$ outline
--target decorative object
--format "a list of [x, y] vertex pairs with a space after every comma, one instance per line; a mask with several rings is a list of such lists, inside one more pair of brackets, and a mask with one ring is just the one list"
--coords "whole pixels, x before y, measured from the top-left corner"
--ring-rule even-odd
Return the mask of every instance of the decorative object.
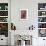
[[0, 5], [0, 9], [1, 11], [1, 7]]
[[11, 30], [16, 30], [16, 26], [12, 23], [11, 24]]
[[0, 11], [0, 16], [8, 16], [8, 11]]
[[46, 23], [38, 23], [38, 28], [46, 28]]
[[38, 3], [38, 33], [39, 37], [46, 37], [46, 3]]
[[[8, 3], [3, 3], [5, 2], [1, 3], [0, 4], [0, 35], [7, 37], [8, 37], [8, 33], [9, 27], [8, 29], [9, 25], [8, 23], [10, 22], [6, 21], [10, 19], [9, 18], [8, 13], [9, 15], [8, 11], [10, 10], [5, 10], [6, 6], [5, 8], [6, 5], [8, 9]], [[4, 39], [5, 39], [5, 38], [4, 37]]]
[[39, 29], [39, 37], [46, 37], [46, 29]]
[[46, 17], [38, 17], [38, 22], [46, 22]]
[[20, 9], [20, 16], [21, 20], [25, 20], [28, 19], [28, 9]]
[[38, 10], [45, 10], [46, 8], [46, 3], [38, 3]]
[[45, 12], [42, 12], [42, 15], [45, 15]]
[[0, 35], [5, 35], [5, 37], [8, 37], [8, 23], [0, 23]]
[[8, 10], [8, 6], [5, 6], [5, 10]]
[[40, 10], [44, 10], [44, 8], [40, 8]]
[[[22, 46], [30, 45], [28, 46], [32, 45], [32, 36], [30, 35], [20, 35], [18, 34], [14, 36], [16, 36], [15, 39], [16, 37], [15, 44], [16, 42], [15, 46], [17, 44], [19, 46], [19, 45]], [[16, 41], [17, 39], [17, 43]]]
[[0, 17], [0, 22], [8, 22], [8, 19], [7, 21], [8, 17]]
[[25, 41], [23, 40], [21, 40], [21, 46], [25, 46]]
[[32, 25], [30, 27], [29, 25], [29, 30], [34, 30], [35, 27]]

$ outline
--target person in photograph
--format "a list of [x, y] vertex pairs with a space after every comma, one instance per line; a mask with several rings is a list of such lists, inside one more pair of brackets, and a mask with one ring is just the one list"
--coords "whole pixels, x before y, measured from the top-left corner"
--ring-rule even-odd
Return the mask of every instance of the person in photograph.
[[21, 10], [21, 19], [26, 19], [26, 13], [27, 15], [26, 11], [27, 10]]

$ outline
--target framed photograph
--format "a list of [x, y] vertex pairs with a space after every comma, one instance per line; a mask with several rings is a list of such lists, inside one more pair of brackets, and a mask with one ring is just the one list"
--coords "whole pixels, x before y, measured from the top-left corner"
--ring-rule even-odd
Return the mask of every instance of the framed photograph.
[[28, 9], [20, 9], [20, 19], [23, 20], [27, 20], [28, 18]]

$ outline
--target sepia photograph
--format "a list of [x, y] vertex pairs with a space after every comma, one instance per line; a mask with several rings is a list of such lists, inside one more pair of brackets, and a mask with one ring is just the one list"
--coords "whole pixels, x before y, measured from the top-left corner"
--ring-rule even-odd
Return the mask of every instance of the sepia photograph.
[[28, 9], [20, 9], [20, 16], [21, 20], [25, 20], [28, 19]]

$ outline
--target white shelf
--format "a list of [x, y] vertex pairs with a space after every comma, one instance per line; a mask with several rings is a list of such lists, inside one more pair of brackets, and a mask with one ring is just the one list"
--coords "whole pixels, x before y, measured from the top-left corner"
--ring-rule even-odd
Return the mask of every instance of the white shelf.
[[1, 11], [9, 11], [7, 10], [0, 10]]
[[9, 23], [7, 22], [0, 22], [1, 23]]
[[46, 10], [37, 10], [40, 11], [46, 11]]
[[43, 16], [37, 16], [40, 17], [46, 17], [46, 15], [41, 15]]
[[40, 29], [46, 29], [46, 28], [37, 28]]
[[7, 16], [0, 16], [1, 17], [9, 17]]
[[46, 23], [46, 22], [37, 22], [40, 23]]

